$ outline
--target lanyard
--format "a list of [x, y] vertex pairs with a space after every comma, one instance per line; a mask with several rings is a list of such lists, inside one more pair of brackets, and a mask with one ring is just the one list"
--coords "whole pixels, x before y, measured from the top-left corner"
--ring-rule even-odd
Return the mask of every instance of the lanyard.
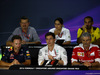
[[63, 34], [63, 32], [60, 34], [57, 35], [61, 38]]
[[[55, 48], [54, 50], [55, 56], [52, 57], [56, 57], [57, 56]], [[50, 55], [49, 50], [48, 51], [48, 55]]]
[[28, 40], [29, 38], [29, 36], [25, 33], [24, 33], [23, 29], [22, 32], [25, 38], [26, 37]]

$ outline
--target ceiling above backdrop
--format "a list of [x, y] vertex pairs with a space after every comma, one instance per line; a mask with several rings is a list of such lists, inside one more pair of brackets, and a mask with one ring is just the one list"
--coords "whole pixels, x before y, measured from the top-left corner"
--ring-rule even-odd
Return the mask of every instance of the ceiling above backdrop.
[[62, 17], [64, 21], [64, 26], [69, 29], [71, 34], [71, 38], [72, 42], [75, 41], [76, 41], [77, 35], [77, 29], [83, 25], [84, 23], [84, 17], [88, 16], [92, 16], [94, 20], [94, 26], [96, 26], [100, 28], [100, 0], [0, 0], [0, 32], [0, 42], [1, 44], [5, 44], [6, 41], [10, 35], [14, 30], [16, 27], [20, 26], [19, 24], [19, 20], [21, 16], [25, 16], [29, 18], [31, 23], [30, 26], [33, 26], [37, 31], [42, 43], [45, 43], [45, 39], [44, 36], [47, 31], [48, 33], [48, 30], [54, 27], [54, 22], [55, 18], [60, 17]]

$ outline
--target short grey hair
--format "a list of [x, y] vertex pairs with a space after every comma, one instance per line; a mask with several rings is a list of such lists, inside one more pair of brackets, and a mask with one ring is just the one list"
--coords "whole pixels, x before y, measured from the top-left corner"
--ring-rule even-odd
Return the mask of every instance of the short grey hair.
[[91, 34], [87, 32], [85, 32], [81, 35], [81, 39], [83, 37], [90, 37], [90, 41], [91, 39]]

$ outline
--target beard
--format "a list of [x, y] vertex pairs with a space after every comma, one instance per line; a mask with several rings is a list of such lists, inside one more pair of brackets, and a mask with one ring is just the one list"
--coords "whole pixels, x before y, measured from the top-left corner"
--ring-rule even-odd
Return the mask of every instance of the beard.
[[90, 25], [86, 25], [86, 29], [91, 29], [91, 25], [89, 26]]
[[87, 44], [82, 45], [85, 47], [89, 47], [91, 45]]

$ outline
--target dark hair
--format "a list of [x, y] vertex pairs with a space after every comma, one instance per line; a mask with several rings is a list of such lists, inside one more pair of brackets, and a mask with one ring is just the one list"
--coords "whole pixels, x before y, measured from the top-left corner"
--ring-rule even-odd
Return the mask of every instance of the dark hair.
[[29, 19], [25, 16], [22, 16], [20, 19], [20, 23], [22, 18], [23, 19], [26, 20], [27, 19], [29, 23]]
[[48, 35], [49, 37], [51, 35], [55, 40], [55, 34], [51, 32], [49, 32], [45, 34], [45, 39]]
[[91, 20], [91, 22], [93, 22], [93, 18], [90, 16], [88, 16], [84, 18], [84, 22], [86, 18], [90, 18]]
[[63, 19], [59, 17], [55, 19], [54, 22], [54, 24], [57, 19], [62, 25], [63, 23]]
[[19, 39], [22, 40], [22, 39], [19, 35], [15, 35], [13, 36], [11, 41], [13, 42], [15, 39]]

